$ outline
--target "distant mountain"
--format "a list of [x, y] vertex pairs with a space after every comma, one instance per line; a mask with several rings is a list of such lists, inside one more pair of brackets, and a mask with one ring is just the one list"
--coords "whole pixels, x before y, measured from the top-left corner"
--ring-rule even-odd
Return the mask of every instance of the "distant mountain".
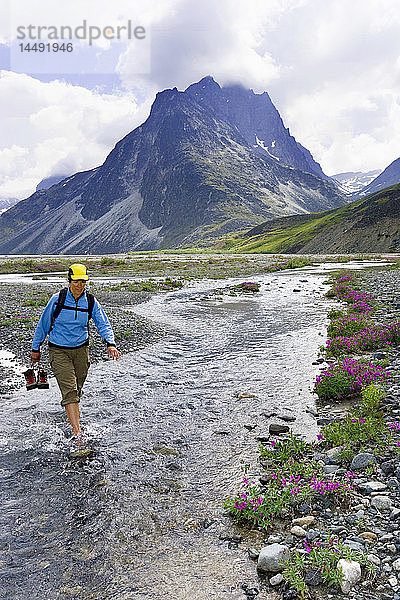
[[15, 198], [0, 198], [0, 214], [5, 211], [19, 202], [19, 199]]
[[239, 238], [226, 241], [226, 248], [236, 252], [306, 253], [341, 253], [400, 252], [400, 184], [398, 184], [337, 209], [304, 215], [299, 215], [275, 219], [255, 227]]
[[372, 182], [381, 172], [381, 170], [374, 170], [367, 172], [349, 172], [339, 173], [331, 176], [331, 180], [332, 179], [337, 182], [341, 191], [346, 194], [353, 194], [360, 191]]
[[394, 161], [377, 177], [370, 183], [359, 192], [355, 195], [358, 197], [363, 197], [373, 193], [377, 192], [386, 188], [400, 183], [400, 157]]
[[180, 92], [175, 88], [157, 94], [148, 119], [119, 142], [100, 167], [71, 176], [47, 190], [40, 190], [0, 216], [0, 253], [105, 253], [173, 247], [196, 243], [206, 238], [217, 238], [227, 232], [245, 230], [268, 219], [283, 215], [302, 213], [340, 206], [346, 201], [309, 153], [291, 136], [267, 94], [256, 94], [239, 86], [220, 87], [210, 76]]
[[68, 177], [70, 176], [66, 174], [61, 174], [63, 175], [54, 175], [44, 179], [40, 181], [38, 185], [36, 187], [36, 191], [45, 190], [59, 183]]

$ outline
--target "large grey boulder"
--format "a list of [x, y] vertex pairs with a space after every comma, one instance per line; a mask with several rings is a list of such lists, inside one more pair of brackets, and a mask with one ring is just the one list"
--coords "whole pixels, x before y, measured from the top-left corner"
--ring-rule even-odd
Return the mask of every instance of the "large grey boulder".
[[337, 564], [337, 568], [342, 571], [343, 575], [343, 579], [340, 584], [341, 589], [344, 594], [348, 594], [352, 588], [361, 578], [361, 567], [359, 563], [355, 561], [344, 559], [340, 559]]
[[265, 572], [278, 572], [283, 570], [285, 563], [287, 563], [290, 557], [290, 553], [289, 549], [286, 545], [275, 543], [264, 547], [263, 547], [260, 552], [258, 559], [258, 570]]
[[384, 511], [389, 510], [392, 508], [392, 503], [391, 499], [387, 496], [375, 496], [371, 501], [371, 506], [375, 508], [380, 511]]
[[368, 495], [372, 493], [373, 492], [379, 492], [383, 491], [387, 489], [387, 485], [382, 482], [378, 481], [369, 481], [367, 482], [358, 484], [358, 488], [363, 494]]

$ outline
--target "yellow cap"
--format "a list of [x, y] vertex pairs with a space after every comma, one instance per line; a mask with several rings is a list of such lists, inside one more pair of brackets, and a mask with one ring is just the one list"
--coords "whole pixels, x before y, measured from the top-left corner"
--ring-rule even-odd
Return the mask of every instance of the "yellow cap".
[[74, 264], [69, 267], [69, 269], [68, 273], [71, 280], [83, 280], [87, 281], [89, 278], [87, 274], [87, 269], [85, 265], [79, 264]]

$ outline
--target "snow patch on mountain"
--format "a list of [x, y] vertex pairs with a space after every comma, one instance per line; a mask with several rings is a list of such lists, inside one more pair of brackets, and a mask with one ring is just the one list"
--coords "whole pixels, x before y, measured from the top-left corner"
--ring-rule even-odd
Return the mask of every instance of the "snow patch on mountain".
[[[256, 141], [256, 145], [254, 145], [255, 149], [258, 146], [265, 150], [270, 157], [278, 161], [280, 160], [279, 158], [271, 153], [265, 145], [265, 144], [264, 140], [260, 140], [257, 136], [258, 135], [254, 134], [255, 136]], [[275, 147], [275, 139], [272, 143], [272, 148]]]
[[330, 177], [337, 183], [339, 188], [343, 193], [348, 194], [352, 194], [361, 190], [372, 182], [381, 172], [381, 170], [375, 170], [367, 172], [347, 172], [335, 174]]

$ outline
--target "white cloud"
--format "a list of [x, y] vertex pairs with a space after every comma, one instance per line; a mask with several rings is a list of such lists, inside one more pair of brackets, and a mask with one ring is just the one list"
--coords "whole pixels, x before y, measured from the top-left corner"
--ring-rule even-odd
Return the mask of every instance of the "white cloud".
[[279, 27], [280, 34], [285, 32], [286, 46], [275, 30], [267, 44], [281, 69], [280, 79], [271, 83], [271, 95], [291, 131], [301, 143], [310, 149], [327, 173], [351, 170], [368, 170], [385, 167], [400, 155], [399, 72], [397, 65], [400, 52], [398, 41], [400, 15], [396, 0], [354, 0], [351, 4], [345, 0], [332, 0], [322, 3], [315, 0], [310, 0], [299, 9], [283, 15]]
[[[174, 3], [173, 8], [167, 15], [160, 16], [155, 12], [149, 16], [152, 39], [152, 68], [149, 78], [142, 78], [158, 90], [176, 86], [181, 89], [209, 74], [221, 83], [239, 82], [263, 92], [272, 81], [279, 76], [279, 67], [269, 52], [259, 48], [267, 29], [273, 28], [276, 20], [283, 9], [289, 10], [300, 4], [299, 0], [251, 0], [232, 3], [232, 0], [205, 0], [198, 2], [191, 0], [183, 0]], [[119, 70], [122, 80], [127, 87], [143, 81], [133, 76], [136, 58], [134, 48], [129, 48], [119, 62]]]
[[[209, 73], [220, 83], [240, 82], [258, 92], [267, 90], [292, 134], [311, 151], [327, 173], [383, 168], [400, 155], [400, 65], [400, 47], [398, 41], [400, 18], [397, 0], [262, 0], [149, 0], [145, 3], [134, 0], [97, 0], [94, 22], [120, 22], [131, 17], [146, 25], [151, 33], [151, 72], [147, 75], [135, 75], [135, 62], [139, 60], [134, 46], [123, 46], [117, 66], [124, 92], [104, 94], [59, 82], [43, 83], [25, 75], [6, 74], [0, 81], [0, 117], [3, 134], [0, 147], [9, 151], [0, 163], [1, 195], [26, 195], [40, 179], [57, 171], [87, 169], [100, 164], [117, 140], [143, 121], [156, 91], [176, 86], [181, 90]], [[93, 15], [92, 0], [61, 4], [48, 0], [35, 3], [47, 18], [56, 10], [59, 18], [69, 19], [72, 11], [78, 20]], [[0, 12], [1, 24], [7, 18]], [[4, 28], [0, 27], [0, 37], [4, 37]]]
[[152, 70], [149, 77], [141, 78], [132, 75], [131, 49], [120, 59], [119, 68], [122, 80], [127, 87], [142, 85], [150, 90], [176, 86], [181, 89], [207, 74], [212, 74], [219, 83], [240, 82], [258, 92], [268, 90], [287, 126], [299, 141], [311, 150], [326, 172], [383, 168], [400, 155], [399, 132], [400, 47], [398, 41], [400, 18], [397, 0], [320, 0], [243, 0], [234, 3], [230, 0], [206, 0], [200, 3], [187, 0], [175, 4], [170, 14], [152, 18]]
[[54, 174], [63, 173], [70, 174], [77, 171], [92, 168], [102, 163], [115, 143], [141, 122], [145, 116], [145, 107], [139, 110], [132, 95], [126, 94], [122, 96], [96, 93], [81, 87], [69, 85], [60, 81], [44, 83], [26, 75], [3, 72], [0, 78], [0, 126], [3, 132], [0, 144], [0, 195], [4, 197], [24, 197], [33, 192], [36, 185], [43, 178]]

